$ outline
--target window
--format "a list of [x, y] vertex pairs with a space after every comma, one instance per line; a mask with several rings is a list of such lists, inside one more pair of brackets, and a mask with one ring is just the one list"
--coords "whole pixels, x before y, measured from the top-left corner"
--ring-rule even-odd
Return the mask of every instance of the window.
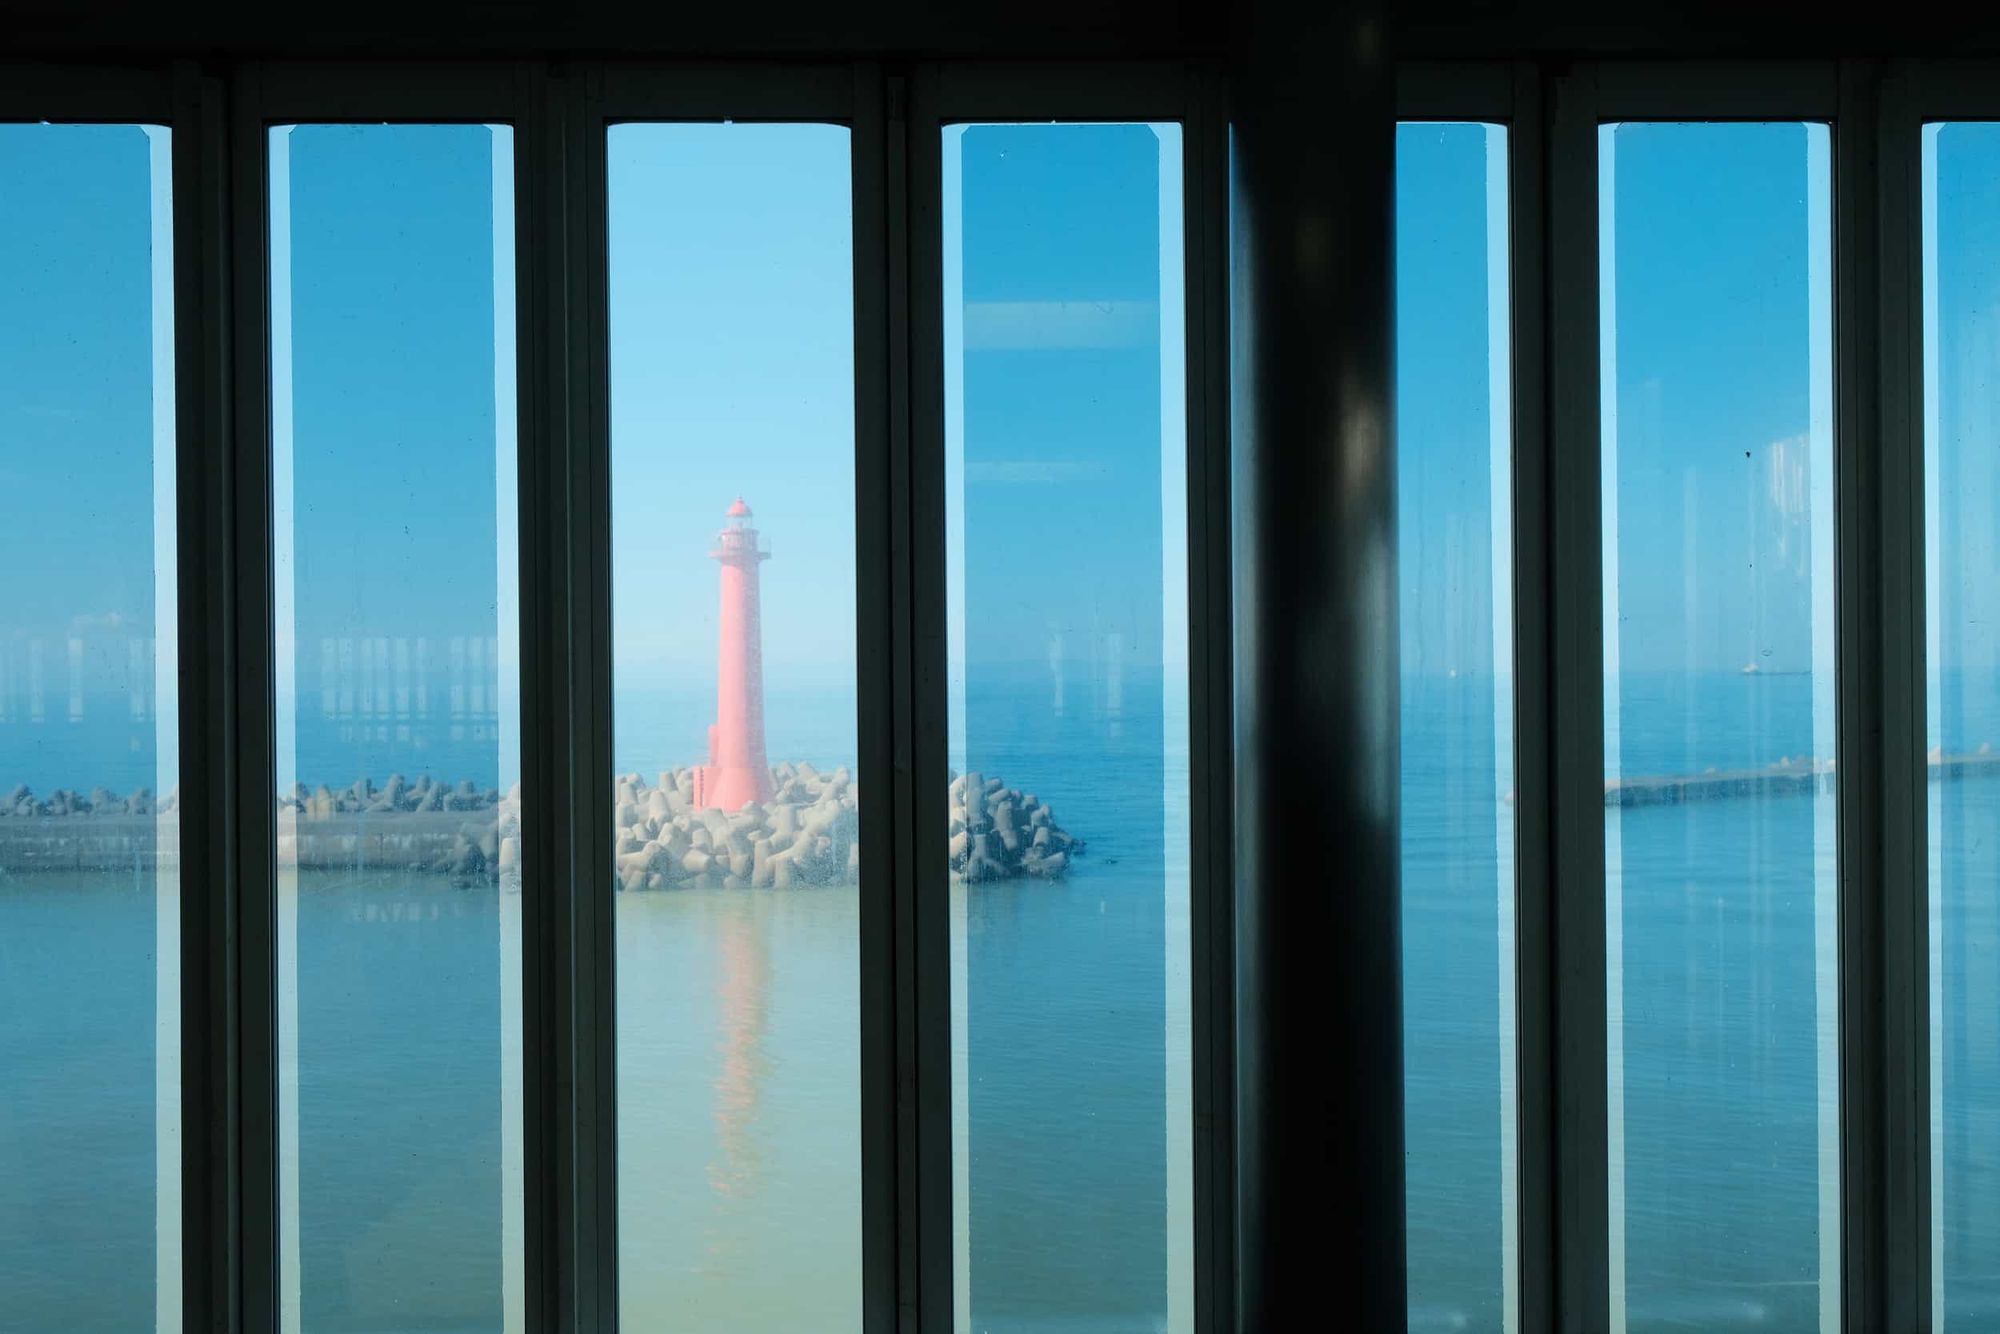
[[523, 1330], [521, 918], [515, 456], [513, 131], [501, 125], [306, 125], [269, 131], [272, 421], [277, 690], [280, 1281], [285, 1331]]
[[856, 648], [854, 325], [850, 133], [844, 126], [784, 124], [622, 124], [609, 128], [611, 422], [616, 902], [620, 1319], [625, 1329], [858, 1330], [861, 1320], [859, 877]]
[[974, 125], [945, 128], [943, 198], [956, 1309], [960, 1328], [1189, 1329], [1192, 1273], [1189, 999], [1186, 465], [1180, 126], [1138, 124]]
[[1603, 508], [1610, 1253], [1613, 1326], [1635, 1329], [1758, 1324], [1791, 1330], [1839, 1328], [1839, 1161], [1835, 857], [1830, 134], [1821, 124], [1626, 124], [1599, 130], [1600, 316]]
[[[6, 69], [0, 103], [0, 1328], [108, 1334], [228, 1325], [293, 1334], [632, 1329], [1229, 1334], [1231, 1300], [1264, 1301], [1269, 1220], [1304, 1206], [1335, 1240], [1320, 1287], [1402, 1301], [1412, 1330], [1982, 1328], [2000, 1322], [2000, 611], [1996, 596], [2000, 126], [1992, 71], [1837, 64], [1400, 66], [1393, 227], [1378, 152], [1300, 152], [1216, 66], [545, 61], [420, 68], [271, 62]], [[1269, 1154], [1296, 1130], [1240, 1094], [1323, 1068], [1329, 1052], [1385, 1074], [1339, 1094], [1368, 1126], [1403, 1097], [1402, 1219], [1296, 1184], [1322, 1170], [1395, 1195], [1394, 1160], [1365, 1134]], [[1350, 324], [1394, 273], [1394, 414], [1376, 412], [1387, 327]], [[1317, 995], [1321, 959], [1388, 1006], [1401, 965], [1401, 1023]], [[1325, 778], [1327, 854], [1252, 884], [1312, 819]], [[1350, 143], [1377, 90], [1326, 104], [1314, 145]], [[1305, 749], [1259, 688], [1359, 744]], [[1401, 940], [1378, 872], [1397, 819]], [[1400, 725], [1399, 785], [1370, 763]]]
[[0, 441], [0, 549], [13, 576], [0, 594], [0, 1246], [0, 1319], [13, 1328], [102, 1332], [179, 1327], [181, 1288], [180, 922], [173, 254], [170, 131], [152, 125], [0, 125]]
[[1410, 1323], [1412, 1330], [1503, 1329], [1515, 1323], [1516, 1228], [1513, 725], [1511, 332], [1509, 322], [1508, 131], [1498, 125], [1408, 123], [1397, 136], [1397, 399], [1400, 566], [1406, 1170]]

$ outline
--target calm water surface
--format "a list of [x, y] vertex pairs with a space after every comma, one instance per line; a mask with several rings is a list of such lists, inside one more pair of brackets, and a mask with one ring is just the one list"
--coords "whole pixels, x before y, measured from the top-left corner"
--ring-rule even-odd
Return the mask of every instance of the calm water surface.
[[[685, 891], [619, 897], [622, 1314], [638, 1330], [800, 1331], [851, 1328], [858, 1322], [857, 892]], [[1800, 797], [1627, 811], [1624, 827], [1625, 1137], [1650, 1144], [1625, 1179], [1631, 1328], [1818, 1328], [1812, 798]], [[1112, 775], [1087, 768], [1051, 778], [1042, 794], [1092, 846], [1068, 882], [977, 887], [964, 900], [971, 995], [968, 1150], [977, 1191], [970, 1237], [1023, 1285], [978, 1296], [976, 1329], [1162, 1329], [1168, 1320], [1161, 1239], [1186, 1126], [1163, 1106], [1184, 1081], [1185, 1052], [1166, 1044], [1158, 815], [1121, 830]], [[305, 1328], [346, 1331], [503, 1330], [500, 1290], [503, 978], [513, 915], [498, 892], [456, 890], [434, 875], [307, 873], [299, 884], [300, 1188], [317, 1225], [299, 1237]], [[0, 1232], [0, 1330], [93, 1333], [153, 1328], [158, 1054], [175, 1030], [155, 1027], [160, 902], [149, 875], [35, 874], [0, 883]], [[1488, 786], [1463, 778], [1478, 686], [1463, 700], [1407, 695], [1405, 779], [1407, 1053], [1413, 1327], [1501, 1331], [1502, 1203], [1500, 973]], [[1969, 1007], [1946, 1016], [1945, 1136], [1968, 1136], [2000, 1101], [1997, 971], [1985, 951], [1948, 946], [1939, 963]], [[1956, 1292], [1974, 1288], [1983, 1258], [2000, 1255], [2000, 1163], [1968, 1169], [1949, 1185], [1941, 1224]], [[1945, 844], [1946, 938], [1993, 931], [2000, 876], [1990, 837]], [[2000, 834], [2000, 780], [1952, 783], [1953, 821]], [[1734, 1264], [1687, 1273], [1702, 1228], [1718, 1220], [1761, 1243]], [[1302, 872], [1291, 893], [1340, 893], [1332, 868]], [[1709, 708], [1700, 735], [1724, 737], [1741, 697]], [[1035, 1207], [1057, 1183], [1077, 1207], [1057, 1217]], [[1006, 756], [1010, 784], [1036, 783], [1026, 754]], [[1753, 986], [1727, 964], [1751, 950], [1762, 958]], [[391, 1311], [371, 1300], [382, 1290], [418, 1294]]]

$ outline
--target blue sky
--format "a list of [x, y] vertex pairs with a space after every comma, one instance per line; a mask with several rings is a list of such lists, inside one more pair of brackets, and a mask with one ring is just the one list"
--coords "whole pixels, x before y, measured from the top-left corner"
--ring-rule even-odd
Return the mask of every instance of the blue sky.
[[1620, 632], [1615, 661], [1624, 671], [1832, 671], [1832, 339], [1829, 136], [1825, 127], [1794, 124], [1652, 124], [1604, 127], [1600, 134], [1600, 304], [1607, 491], [1616, 487], [1616, 512], [1607, 509], [1607, 617], [1615, 609]]
[[1504, 559], [1504, 528], [1496, 529], [1495, 484], [1503, 498], [1511, 489], [1511, 430], [1503, 419], [1495, 438], [1495, 383], [1505, 386], [1506, 364], [1495, 360], [1490, 322], [1496, 302], [1504, 308], [1504, 273], [1494, 273], [1493, 251], [1505, 238], [1505, 131], [1488, 125], [1423, 123], [1399, 127], [1397, 168], [1397, 397], [1400, 607], [1403, 669], [1416, 675], [1485, 674], [1494, 671], [1495, 568]]
[[[1618, 634], [1613, 661], [1625, 672], [1805, 671], [1814, 665], [1815, 615], [1830, 616], [1829, 540], [1831, 307], [1826, 254], [1826, 133], [1823, 127], [1739, 124], [1606, 126], [1601, 154], [1606, 475], [1616, 506], [1606, 511], [1607, 571]], [[1490, 671], [1495, 467], [1508, 468], [1506, 450], [1492, 447], [1492, 227], [1505, 225], [1493, 206], [1487, 126], [1404, 125], [1398, 155], [1398, 439], [1401, 492], [1400, 566], [1405, 671], [1429, 674]]]
[[[836, 126], [623, 126], [610, 141], [616, 656], [621, 684], [707, 687], [715, 578], [706, 545], [730, 499], [746, 496], [774, 554], [764, 571], [772, 690], [852, 691], [852, 286], [847, 131]], [[1175, 562], [1161, 407], [1178, 388], [1163, 378], [1162, 339], [1178, 340], [1177, 237], [1161, 210], [1161, 135], [1147, 126], [988, 126], [954, 132], [960, 175], [944, 216], [960, 235], [960, 473], [969, 656], [1022, 666], [1115, 653], [1160, 662], [1162, 590]], [[1799, 671], [1814, 653], [1814, 347], [1827, 337], [1807, 211], [1824, 190], [1823, 129], [1740, 126], [1620, 126], [1612, 134], [1607, 273], [1616, 304], [1605, 399], [1615, 411], [1617, 587], [1623, 669]], [[508, 266], [495, 260], [495, 131], [469, 127], [308, 127], [289, 134], [297, 619], [301, 678], [318, 672], [327, 639], [499, 638], [503, 500], [495, 350]], [[0, 131], [9, 304], [35, 318], [9, 321], [0, 416], [11, 436], [0, 470], [25, 515], [0, 535], [10, 565], [39, 571], [9, 592], [1, 637], [21, 651], [3, 692], [27, 704], [26, 641], [43, 638], [44, 694], [65, 686], [71, 625], [119, 627], [84, 663], [112, 686], [131, 678], [129, 641], [153, 619], [154, 143], [135, 128], [13, 126]], [[1482, 127], [1407, 126], [1400, 134], [1399, 425], [1405, 512], [1401, 545], [1406, 670], [1491, 668], [1492, 434], [1487, 149]], [[1981, 227], [1992, 185], [1945, 160], [1935, 214], [1947, 327], [1973, 328], [2000, 264]], [[1942, 370], [1945, 431], [1981, 433], [1976, 348]]]
[[150, 147], [144, 131], [133, 127], [57, 127], [0, 125], [0, 254], [5, 256], [8, 319], [0, 320], [0, 403], [9, 435], [0, 458], [0, 483], [11, 497], [9, 522], [0, 525], [0, 550], [9, 569], [42, 576], [20, 580], [6, 597], [8, 631], [31, 626], [44, 633], [61, 633], [73, 619], [119, 620], [149, 635], [152, 617], [152, 421]]
[[1169, 379], [1162, 348], [1180, 360], [1181, 262], [1178, 210], [1161, 211], [1163, 172], [1178, 169], [1178, 127], [1071, 125], [976, 125], [946, 132], [945, 230], [947, 455], [954, 545], [954, 657], [976, 673], [1075, 670], [1101, 678], [1115, 669], [1158, 677], [1168, 647], [1163, 624], [1164, 566], [1184, 564], [1184, 523], [1165, 512], [1168, 465], [1162, 455], [1185, 448], [1179, 413], [1183, 380], [1171, 379], [1174, 414], [1164, 409]]
[[766, 670], [772, 689], [853, 697], [855, 596], [853, 282], [850, 131], [836, 125], [617, 125], [609, 134], [609, 183], [615, 665], [621, 687], [710, 685], [715, 667], [718, 566], [706, 557], [729, 504], [741, 494], [772, 554], [761, 570]]
[[636, 124], [612, 127], [608, 144], [614, 700], [618, 768], [648, 773], [702, 759], [714, 702], [719, 572], [708, 553], [733, 499], [744, 497], [770, 556], [760, 569], [769, 754], [829, 764], [850, 762], [856, 754], [853, 276], [850, 130], [832, 125]]
[[[169, 505], [173, 477], [169, 158], [166, 131], [127, 126], [3, 125], [0, 139], [0, 388], [0, 487], [8, 517], [0, 526], [0, 559], [12, 574], [0, 602], [0, 771], [46, 790], [57, 784], [161, 788], [174, 782], [174, 677], [170, 667], [175, 626], [155, 613], [171, 603], [173, 546]], [[156, 656], [154, 640], [163, 634], [168, 652]]]
[[289, 250], [273, 261], [290, 293], [289, 332], [297, 611], [303, 657], [322, 635], [493, 635], [496, 573], [495, 342], [492, 131], [483, 126], [312, 126], [276, 131], [289, 156]]
[[[517, 774], [516, 750], [501, 739], [517, 725], [518, 706], [501, 708], [501, 690], [518, 675], [502, 667], [513, 645], [515, 569], [512, 131], [484, 126], [303, 125], [270, 131], [273, 475], [279, 682], [279, 783], [345, 782], [399, 772], [503, 786]], [[296, 713], [284, 688], [297, 681]]]
[[[1986, 576], [2000, 566], [2000, 453], [1994, 448], [2000, 434], [2000, 245], [1994, 244], [1994, 219], [2000, 216], [2000, 124], [1931, 126], [1925, 133], [1926, 194], [1923, 209], [1926, 244], [1925, 298], [1928, 515], [1933, 536], [1929, 555], [1933, 570], [1971, 569]], [[1929, 598], [1932, 670], [1968, 668], [1987, 674], [2000, 667], [2000, 593], [1991, 577], [1946, 581], [1933, 578]], [[1970, 687], [1951, 701], [1950, 743], [1975, 745], [1994, 738], [1991, 685]], [[1956, 715], [1961, 708], [1984, 715], [1977, 723]], [[1932, 745], [1940, 742], [1934, 712]]]

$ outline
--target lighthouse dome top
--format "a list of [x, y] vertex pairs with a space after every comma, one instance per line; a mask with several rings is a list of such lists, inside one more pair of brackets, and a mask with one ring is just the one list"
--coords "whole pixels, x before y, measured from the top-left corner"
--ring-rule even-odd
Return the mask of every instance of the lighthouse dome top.
[[746, 518], [751, 517], [752, 512], [740, 494], [726, 512], [726, 517], [733, 518]]

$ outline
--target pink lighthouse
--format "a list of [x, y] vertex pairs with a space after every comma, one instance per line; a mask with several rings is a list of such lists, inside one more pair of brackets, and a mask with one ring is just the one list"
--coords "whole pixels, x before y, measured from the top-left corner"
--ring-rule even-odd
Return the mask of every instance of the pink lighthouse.
[[766, 757], [762, 684], [759, 565], [769, 554], [759, 549], [757, 530], [750, 526], [751, 511], [740, 495], [727, 512], [727, 521], [710, 556], [721, 564], [717, 715], [709, 730], [709, 763], [696, 769], [695, 805], [735, 812], [749, 803], [771, 799], [770, 774]]

